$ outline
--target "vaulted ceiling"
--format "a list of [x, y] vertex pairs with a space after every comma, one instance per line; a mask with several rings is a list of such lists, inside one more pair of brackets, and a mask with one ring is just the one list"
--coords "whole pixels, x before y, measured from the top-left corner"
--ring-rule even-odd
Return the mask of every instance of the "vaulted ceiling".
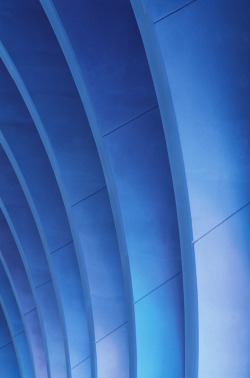
[[66, 377], [107, 378], [248, 378], [250, 366], [249, 215], [249, 108], [249, 6], [247, 1], [205, 0], [190, 1], [136, 0], [39, 0], [1, 0], [0, 5], [0, 235], [0, 376], [4, 378], [62, 378]]

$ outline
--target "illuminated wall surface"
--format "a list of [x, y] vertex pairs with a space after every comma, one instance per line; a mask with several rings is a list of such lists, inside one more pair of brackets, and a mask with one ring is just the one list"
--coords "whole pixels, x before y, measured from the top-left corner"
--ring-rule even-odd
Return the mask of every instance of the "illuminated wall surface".
[[250, 125], [250, 2], [246, 0], [124, 0], [0, 0], [0, 143], [0, 378], [7, 378], [81, 378], [250, 378], [250, 222], [249, 190], [250, 186], [249, 142]]

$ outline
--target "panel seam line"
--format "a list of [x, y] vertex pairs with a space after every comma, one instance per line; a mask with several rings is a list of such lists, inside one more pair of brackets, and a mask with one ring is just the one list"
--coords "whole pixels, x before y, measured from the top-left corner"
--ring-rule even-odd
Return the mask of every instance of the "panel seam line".
[[14, 335], [14, 338], [23, 333], [24, 333], [24, 330], [21, 331]]
[[90, 358], [90, 356], [87, 357], [72, 367], [71, 370], [72, 370], [84, 362]]
[[36, 310], [36, 307], [32, 309], [23, 314], [25, 316], [35, 310]]
[[175, 275], [163, 282], [163, 283], [159, 285], [155, 288], [143, 296], [139, 299], [135, 301], [134, 300], [134, 304], [135, 304], [142, 300], [149, 295], [158, 289], [163, 286], [167, 283], [175, 278], [183, 272], [181, 271], [179, 271], [179, 272], [175, 274]]
[[52, 279], [50, 279], [42, 283], [35, 287], [35, 289], [37, 289], [46, 284], [52, 281]]
[[96, 344], [98, 343], [109, 336], [110, 335], [119, 329], [123, 326], [129, 322], [127, 321], [125, 321], [125, 322], [121, 324], [121, 325], [117, 327], [113, 330], [107, 334], [97, 341], [94, 343]]
[[121, 128], [129, 124], [143, 116], [155, 109], [158, 108], [158, 104], [144, 112], [130, 120], [123, 124], [119, 126], [107, 133], [103, 135], [103, 138], [107, 136]]
[[250, 203], [249, 201], [248, 203], [243, 206], [239, 209], [227, 217], [222, 221], [208, 231], [204, 234], [198, 238], [194, 241], [191, 242], [194, 244], [217, 228], [224, 223], [229, 219], [242, 210], [247, 207]]
[[72, 207], [73, 207], [82, 202], [93, 196], [98, 193], [105, 189], [106, 189], [106, 185], [104, 186], [98, 190], [85, 197], [79, 201], [73, 204]]
[[10, 341], [10, 342], [0, 347], [0, 350], [8, 346], [9, 345], [13, 344], [13, 341]]
[[73, 242], [73, 240], [70, 240], [70, 241], [61, 246], [50, 252], [50, 254], [52, 254], [58, 251], [67, 246]]
[[153, 24], [155, 24], [172, 15], [180, 11], [191, 4], [197, 1], [198, 0], [192, 0], [192, 1], [186, 4], [181, 7], [170, 13], [168, 13], [168, 14], [153, 22]]

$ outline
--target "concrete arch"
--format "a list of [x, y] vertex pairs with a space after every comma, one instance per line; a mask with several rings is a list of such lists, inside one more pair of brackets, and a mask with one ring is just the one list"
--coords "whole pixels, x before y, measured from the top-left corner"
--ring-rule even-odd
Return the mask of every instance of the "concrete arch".
[[[12, 125], [3, 124], [0, 137], [2, 145], [12, 165], [24, 191], [30, 207], [40, 230], [42, 230], [41, 236], [48, 251], [46, 255], [51, 254], [51, 263], [57, 283], [59, 295], [61, 299], [65, 318], [65, 325], [67, 329], [67, 334], [70, 342], [71, 362], [71, 366], [75, 366], [83, 359], [85, 354], [85, 358], [89, 355], [88, 348], [87, 331], [84, 326], [85, 309], [81, 307], [84, 303], [82, 296], [81, 282], [73, 246], [72, 239], [63, 205], [60, 201], [60, 195], [58, 190], [54, 186], [56, 185], [55, 180], [50, 172], [50, 167], [46, 161], [47, 157], [41, 146], [40, 139], [34, 127], [26, 126], [25, 122], [13, 133], [13, 129]], [[71, 277], [71, 281], [66, 284], [65, 275]], [[41, 190], [45, 181], [47, 181], [47, 186], [45, 190]], [[30, 156], [34, 158], [31, 166], [30, 164]], [[84, 340], [79, 339], [79, 331], [82, 336]], [[60, 251], [60, 256], [56, 256], [56, 251]], [[84, 354], [80, 358], [78, 350]], [[13, 151], [5, 138], [7, 138], [12, 147]], [[39, 178], [37, 178], [37, 172], [39, 172]], [[16, 102], [13, 104], [15, 110]], [[54, 214], [51, 220], [51, 213]], [[76, 308], [76, 303], [80, 304]], [[33, 169], [32, 174], [30, 169]]]
[[20, 376], [19, 367], [17, 361], [15, 350], [11, 336], [5, 316], [1, 306], [0, 307], [0, 322], [1, 326], [0, 331], [1, 339], [0, 360], [2, 368], [2, 372], [5, 376], [7, 378], [15, 377], [19, 378]]
[[[96, 3], [84, 3], [76, 2], [74, 4], [45, 1], [41, 1], [53, 27], [66, 57], [86, 111], [101, 158], [108, 187], [122, 255], [127, 256], [129, 269], [132, 279], [133, 302], [138, 310], [137, 323], [143, 326], [137, 328], [137, 340], [143, 340], [138, 348], [141, 352], [147, 343], [148, 349], [148, 359], [150, 354], [157, 360], [158, 356], [151, 351], [150, 335], [146, 343], [143, 335], [150, 334], [146, 331], [152, 327], [150, 318], [144, 318], [145, 308], [139, 304], [140, 299], [144, 299], [151, 290], [158, 289], [171, 278], [175, 280], [180, 272], [178, 268], [178, 234], [176, 236], [174, 198], [170, 199], [172, 194], [171, 183], [171, 176], [168, 166], [168, 159], [165, 145], [161, 143], [161, 125], [158, 119], [157, 104], [143, 49], [130, 6], [126, 1], [115, 5], [111, 3], [103, 9], [98, 7]], [[157, 247], [153, 248], [154, 256], [151, 261], [151, 267], [147, 273], [147, 265], [142, 263], [139, 256], [143, 251], [145, 244], [142, 234], [133, 226], [143, 223], [142, 229], [147, 236], [147, 243], [149, 247], [158, 232]], [[179, 323], [174, 325], [178, 339], [176, 343], [176, 352], [173, 357], [178, 359], [177, 365], [183, 370], [182, 342], [179, 338], [182, 325], [181, 315], [178, 315]], [[176, 313], [182, 314], [182, 283], [171, 289], [180, 294], [167, 296]], [[132, 208], [145, 194], [145, 202], [140, 204], [140, 209], [151, 207], [148, 211], [154, 214], [155, 225], [147, 221], [146, 211], [140, 218], [129, 206], [130, 200]], [[131, 376], [136, 375], [140, 368], [136, 369], [136, 348], [132, 346], [136, 339], [131, 329]], [[160, 203], [160, 197], [168, 208], [166, 212], [171, 212], [172, 223], [161, 217], [157, 207]], [[140, 160], [148, 135], [152, 137], [156, 151], [152, 150]], [[154, 179], [163, 191], [156, 194], [154, 184], [147, 178], [148, 172], [146, 167], [154, 167]], [[173, 241], [159, 238], [160, 229], [168, 229], [171, 223]], [[98, 56], [101, 63], [104, 50], [107, 58], [111, 53], [110, 61], [114, 71], [107, 71], [108, 63], [98, 66]], [[136, 102], [129, 106], [129, 100], [141, 93], [140, 88], [144, 89], [145, 95], [142, 105]], [[163, 295], [155, 298], [163, 303], [156, 307], [160, 309], [158, 313], [149, 315], [161, 318], [165, 310]], [[84, 52], [90, 47], [92, 39], [89, 40], [87, 30], [91, 32], [95, 49], [95, 57]], [[111, 90], [103, 105], [100, 99], [106, 84]], [[168, 349], [167, 342], [158, 340], [157, 351]], [[100, 22], [107, 32], [113, 38], [106, 38], [100, 32]], [[127, 151], [126, 138], [133, 144], [131, 157]], [[125, 184], [121, 174], [124, 170], [126, 179], [133, 181], [131, 187]], [[91, 75], [87, 68], [92, 63], [97, 75]], [[125, 75], [118, 65], [122, 61], [126, 62]], [[138, 92], [133, 93], [133, 79], [139, 88]], [[121, 37], [122, 33], [126, 33], [126, 40], [115, 43]], [[160, 275], [150, 275], [152, 266]], [[156, 267], [161, 258], [169, 261]], [[143, 138], [143, 122], [147, 125], [145, 132], [145, 142]], [[135, 164], [135, 171], [130, 173], [128, 168]], [[139, 192], [138, 182], [146, 184]], [[96, 80], [99, 74], [105, 78], [101, 81]], [[122, 112], [123, 107], [127, 109], [126, 117]], [[171, 314], [165, 314], [171, 323]], [[76, 27], [72, 25], [72, 16], [74, 18]], [[135, 61], [137, 72], [133, 72]], [[155, 362], [152, 366], [163, 366]], [[74, 9], [78, 9], [79, 13], [75, 14]], [[120, 140], [114, 134], [121, 135]], [[138, 255], [132, 254], [138, 249]], [[166, 255], [166, 244], [169, 248]], [[128, 78], [126, 83], [122, 77]], [[142, 359], [139, 366], [143, 366]], [[81, 34], [85, 39], [80, 39]], [[114, 48], [118, 48], [119, 54]], [[155, 199], [159, 196], [159, 202]], [[144, 191], [145, 187], [150, 189]], [[135, 228], [138, 232], [134, 233]]]
[[[101, 323], [102, 319], [104, 320], [102, 324], [99, 325], [99, 330], [102, 330], [104, 324], [104, 330], [100, 332], [96, 336], [96, 342], [98, 342], [104, 338], [105, 334], [109, 334], [113, 329], [113, 327], [118, 327], [122, 324], [124, 325], [125, 331], [121, 333], [121, 339], [123, 339], [126, 344], [126, 316], [124, 313], [123, 304], [123, 300], [114, 301], [118, 294], [122, 299], [123, 293], [122, 294], [123, 288], [121, 273], [120, 275], [119, 271], [120, 270], [119, 265], [120, 265], [116, 243], [116, 238], [114, 228], [112, 221], [112, 216], [109, 207], [109, 200], [106, 194], [99, 199], [98, 198], [95, 200], [96, 204], [91, 205], [92, 207], [88, 207], [83, 211], [91, 212], [96, 211], [95, 207], [99, 208], [102, 207], [102, 213], [99, 212], [98, 216], [107, 217], [108, 211], [110, 214], [110, 223], [106, 225], [102, 222], [100, 223], [100, 227], [104, 227], [101, 225], [104, 224], [108, 232], [104, 228], [104, 230], [100, 229], [99, 234], [101, 238], [99, 236], [100, 242], [100, 250], [99, 254], [100, 264], [104, 265], [104, 264], [108, 267], [103, 271], [105, 280], [107, 281], [109, 279], [110, 283], [105, 287], [102, 283], [99, 288], [99, 292], [100, 291], [104, 290], [104, 294], [100, 294], [105, 296], [110, 295], [110, 301], [105, 302], [101, 305], [102, 298], [99, 299], [98, 305], [96, 304], [95, 306], [98, 311], [96, 313], [98, 317], [98, 322]], [[64, 166], [62, 171], [65, 176], [65, 181], [68, 187], [68, 191], [71, 197], [69, 202], [72, 206], [72, 202], [77, 200], [77, 194], [76, 190], [72, 186], [72, 180], [69, 180], [65, 174], [67, 171]], [[74, 211], [72, 213], [76, 214], [74, 217], [79, 221], [82, 222], [77, 226], [72, 226], [76, 229], [80, 227], [87, 226], [81, 221], [81, 217], [77, 216], [77, 208], [74, 203], [73, 202], [74, 207]], [[105, 243], [109, 244], [106, 249], [106, 254], [110, 261], [105, 261], [105, 256], [101, 254], [101, 244]], [[2, 49], [4, 60], [9, 62], [7, 64], [13, 75], [13, 65], [6, 57], [6, 52]], [[106, 313], [105, 307], [109, 308], [111, 303], [115, 311], [109, 310], [109, 315], [102, 316], [102, 313], [105, 309]], [[84, 145], [84, 149], [82, 149], [83, 153], [85, 150], [85, 156], [88, 151], [88, 144], [86, 144], [87, 140]], [[39, 128], [41, 135], [44, 142], [44, 136], [43, 138], [44, 133], [43, 129]], [[79, 254], [80, 264], [81, 266], [81, 261], [83, 254], [80, 250]], [[82, 275], [85, 281], [88, 273], [82, 272]], [[112, 276], [108, 279], [109, 271], [112, 266]], [[21, 89], [22, 87], [21, 94], [25, 93], [23, 84], [21, 84]], [[91, 175], [93, 175], [92, 170], [93, 172], [93, 164], [91, 164]], [[36, 116], [35, 122], [36, 126], [39, 123]], [[60, 177], [61, 175], [60, 173], [55, 175], [62, 181]], [[116, 275], [116, 283], [111, 282]], [[98, 310], [98, 306], [102, 305], [102, 311]], [[91, 154], [87, 154], [87, 159], [90, 159]], [[59, 147], [54, 146], [55, 150], [57, 151]], [[93, 229], [92, 233], [96, 233], [97, 230]], [[108, 256], [108, 252], [110, 249], [111, 256]], [[97, 175], [101, 176], [101, 170], [99, 174], [97, 170]], [[88, 311], [89, 311], [91, 306], [87, 305]], [[93, 282], [92, 286], [94, 289], [95, 282]], [[114, 319], [110, 323], [109, 318]], [[47, 140], [45, 143], [46, 147], [48, 145]], [[88, 192], [89, 188], [83, 189]], [[78, 209], [83, 206], [79, 204]], [[73, 168], [74, 164], [72, 162], [71, 167]], [[61, 160], [61, 164], [66, 162]], [[49, 117], [44, 113], [43, 116]], [[105, 232], [108, 236], [106, 239]], [[112, 245], [110, 242], [113, 238]], [[98, 294], [100, 296], [97, 291], [94, 295]], [[72, 158], [75, 158], [74, 153]], [[26, 103], [27, 101], [27, 94], [26, 96]], [[64, 198], [67, 196], [63, 194]], [[91, 236], [90, 229], [89, 231], [88, 231]], [[79, 130], [78, 132], [78, 138], [79, 136]], [[54, 166], [57, 164], [51, 164]], [[103, 186], [101, 189], [105, 189]], [[78, 247], [78, 251], [79, 249], [82, 247]], [[72, 147], [70, 146], [70, 147], [72, 151]], [[112, 261], [112, 264], [109, 262]], [[80, 270], [83, 271], [83, 268]], [[118, 271], [118, 274], [115, 272]], [[106, 291], [109, 290], [109, 293]], [[119, 312], [116, 310], [119, 309]], [[54, 150], [52, 154], [54, 154]], [[51, 152], [49, 155], [51, 156]], [[111, 239], [112, 233], [113, 235]], [[80, 244], [78, 241], [78, 245]], [[34, 117], [34, 110], [33, 115]], [[52, 134], [54, 133], [49, 132]], [[20, 85], [20, 79], [19, 82]], [[91, 327], [88, 328], [91, 329]], [[30, 105], [29, 108], [30, 110]], [[47, 119], [48, 122], [48, 117]], [[69, 139], [70, 140], [73, 138]], [[60, 154], [60, 149], [59, 152]], [[69, 204], [68, 207], [69, 209]], [[76, 230], [75, 233], [76, 235]], [[105, 329], [106, 326], [106, 331]], [[103, 340], [102, 343], [103, 345]]]
[[[249, 171], [247, 165], [249, 158], [245, 143], [249, 138], [249, 129], [246, 125], [249, 114], [247, 86], [237, 84], [245, 77], [249, 75], [247, 64], [247, 44], [245, 37], [249, 32], [245, 15], [249, 13], [249, 6], [245, 0], [236, 5], [231, 2], [179, 1], [175, 4], [159, 1], [143, 1], [131, 0], [145, 46], [157, 94], [169, 152], [175, 190], [182, 247], [186, 320], [186, 377], [231, 376], [246, 375], [249, 368], [246, 354], [248, 339], [248, 327], [245, 322], [247, 309], [241, 302], [248, 302], [249, 293], [244, 287], [248, 268], [242, 269], [242, 276], [238, 277], [236, 285], [239, 298], [233, 296], [224, 281], [230, 270], [228, 265], [231, 260], [240, 265], [248, 253], [245, 244], [248, 237], [238, 230], [246, 230], [249, 204]], [[230, 347], [225, 338], [229, 331], [227, 328], [234, 318], [239, 328], [244, 329], [241, 341], [236, 336], [230, 341], [234, 346]], [[236, 257], [230, 244], [234, 244], [238, 238], [240, 254]], [[207, 269], [214, 264], [223, 274], [223, 280], [219, 275], [215, 277], [213, 270]], [[209, 346], [214, 345], [219, 338], [225, 340], [208, 352]], [[232, 37], [232, 24], [238, 39]], [[238, 316], [234, 314], [235, 302], [238, 307]], [[238, 365], [243, 357], [245, 366]], [[218, 253], [221, 259], [217, 259], [214, 254]], [[232, 231], [232, 226], [236, 221], [235, 230]], [[235, 360], [236, 344], [238, 356]], [[233, 233], [230, 238], [227, 230]], [[219, 300], [223, 295], [225, 300]]]
[[[10, 284], [8, 289], [20, 304], [21, 319], [26, 327], [36, 377], [147, 378], [229, 378], [248, 377], [250, 363], [248, 352], [250, 346], [249, 309], [249, 138], [249, 6], [246, 1], [206, 0], [118, 0], [101, 1], [95, 0], [11, 0], [0, 5], [0, 53], [3, 63], [0, 67], [0, 77], [3, 89], [0, 94], [0, 161], [1, 169], [0, 258]], [[14, 345], [10, 343], [0, 350], [0, 360], [10, 353], [10, 360], [16, 361]], [[3, 324], [13, 327], [14, 317], [4, 307], [7, 323], [3, 316]], [[55, 325], [60, 332], [60, 340], [52, 337], [48, 325]], [[0, 334], [9, 339], [7, 327]], [[0, 374], [10, 374], [10, 367], [3, 372], [0, 367]], [[37, 345], [35, 326], [39, 336]], [[38, 359], [40, 349], [43, 357]]]
[[31, 355], [27, 339], [26, 334], [25, 326], [15, 298], [3, 265], [1, 264], [0, 268], [0, 272], [1, 286], [0, 301], [10, 332], [14, 346], [20, 371], [21, 377], [27, 377], [31, 378], [34, 374], [34, 369], [32, 363]]
[[19, 304], [20, 310], [22, 317], [28, 340], [28, 343], [32, 352], [32, 359], [36, 377], [48, 377], [46, 355], [42, 331], [42, 325], [41, 325], [37, 314], [36, 305], [25, 268], [10, 230], [10, 229], [1, 210], [0, 217], [1, 231], [0, 235], [1, 251], [0, 258], [15, 297]]

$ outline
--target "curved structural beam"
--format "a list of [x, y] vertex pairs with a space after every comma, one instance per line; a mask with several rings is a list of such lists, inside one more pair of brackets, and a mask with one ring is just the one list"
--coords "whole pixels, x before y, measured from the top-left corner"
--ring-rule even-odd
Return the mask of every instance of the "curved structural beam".
[[[249, 360], [250, 328], [247, 319], [249, 311], [249, 293], [246, 282], [250, 267], [246, 261], [248, 253], [247, 248], [248, 238], [246, 230], [249, 217], [249, 155], [245, 144], [249, 141], [249, 85], [244, 79], [249, 76], [249, 58], [248, 49], [249, 27], [246, 14], [249, 14], [249, 3], [243, 0], [236, 4], [232, 1], [178, 1], [175, 5], [170, 2], [132, 0], [134, 9], [147, 53], [157, 93], [169, 151], [175, 189], [182, 245], [186, 322], [186, 377], [242, 377], [247, 377], [249, 373]], [[195, 302], [195, 268], [197, 273], [198, 306]], [[234, 282], [229, 284], [233, 274], [235, 278]], [[193, 233], [184, 231], [192, 227]], [[189, 224], [183, 225], [183, 218]], [[231, 272], [237, 267], [237, 274]]]
[[[47, 135], [46, 131], [35, 106], [25, 86], [21, 77], [14, 64], [10, 58], [2, 44], [0, 44], [1, 57], [6, 66], [13, 78], [16, 85], [22, 96], [42, 140], [49, 158], [54, 171], [55, 171], [55, 176], [61, 191], [64, 202], [66, 202], [66, 210], [71, 228], [72, 231], [72, 224], [71, 217], [69, 217], [70, 207], [68, 203], [68, 196], [63, 184], [64, 180], [61, 176], [55, 156], [54, 149], [57, 145], [57, 139], [54, 140], [53, 133], [53, 129], [51, 130], [50, 135], [55, 144], [53, 149]], [[89, 298], [89, 291], [87, 281], [87, 273], [84, 264], [80, 263], [80, 270], [84, 288], [85, 303], [87, 304], [88, 328], [89, 335], [92, 341], [90, 345], [93, 357], [95, 354], [93, 347], [94, 345], [92, 318], [90, 301], [85, 298]], [[72, 182], [79, 182], [74, 178], [76, 173], [68, 168], [67, 170], [67, 162], [72, 159], [64, 159], [64, 153], [61, 157], [61, 163], [64, 168], [66, 163], [66, 168], [63, 172], [65, 176], [65, 180], [68, 184], [69, 188], [72, 186]], [[89, 374], [89, 360], [84, 359], [80, 365], [77, 365], [77, 372]], [[66, 143], [72, 151], [75, 150], [75, 144], [71, 145], [71, 138], [67, 137], [60, 140]], [[73, 229], [72, 234], [77, 251], [80, 251], [74, 235], [74, 231]], [[63, 148], [61, 149], [59, 143], [58, 149], [59, 153]], [[95, 356], [92, 360], [94, 364], [95, 366]], [[93, 373], [96, 369], [92, 366]], [[82, 149], [82, 151], [88, 151], [88, 149]], [[65, 151], [69, 150], [66, 146]], [[53, 121], [52, 125], [55, 125]]]
[[3, 89], [0, 93], [0, 273], [1, 288], [0, 361], [10, 352], [6, 367], [0, 367], [0, 375], [5, 377], [34, 376], [38, 378], [153, 378], [171, 377], [180, 378], [247, 378], [249, 373], [250, 326], [249, 255], [250, 182], [249, 173], [250, 108], [249, 67], [249, 4], [244, 0], [175, 0], [106, 0], [9, 0], [0, 4], [0, 76]]
[[[136, 371], [133, 329], [131, 327], [131, 364], [130, 375], [163, 374], [177, 366], [178, 374], [182, 374], [184, 368], [183, 337], [182, 279], [181, 274], [178, 229], [176, 219], [172, 182], [157, 103], [144, 51], [130, 5], [128, 1], [110, 2], [102, 6], [96, 1], [87, 2], [51, 1], [43, 0], [42, 3], [64, 52], [85, 108], [101, 159], [110, 196], [122, 258], [129, 266], [124, 265], [124, 271], [131, 272], [134, 307], [130, 313], [135, 313], [138, 356], [138, 367]], [[157, 303], [155, 313], [149, 312], [152, 302]], [[167, 367], [163, 373], [165, 355], [169, 356]], [[152, 361], [151, 370], [145, 361]], [[160, 333], [167, 335], [164, 339], [159, 338]], [[129, 284], [130, 276], [125, 274], [125, 278]], [[152, 343], [151, 334], [157, 335]], [[95, 54], [87, 54], [91, 49]], [[152, 315], [156, 321], [152, 323]], [[103, 27], [105, 34], [100, 31]]]
[[167, 143], [175, 194], [179, 228], [182, 257], [185, 319], [185, 375], [188, 377], [197, 377], [198, 371], [198, 315], [196, 271], [193, 244], [193, 235], [187, 187], [183, 159], [173, 106], [167, 78], [163, 66], [160, 53], [152, 30], [148, 18], [143, 2], [132, 2], [140, 31], [142, 35], [157, 93]]
[[31, 360], [31, 356], [26, 337], [23, 321], [15, 298], [7, 276], [4, 270], [2, 263], [0, 263], [0, 305], [1, 305], [7, 321], [13, 342], [15, 350], [16, 350], [17, 359], [20, 369], [21, 376], [24, 377], [30, 378], [34, 377], [34, 372]]
[[[54, 272], [58, 292], [62, 305], [66, 328], [72, 367], [78, 364], [89, 356], [89, 348], [88, 333], [86, 328], [84, 302], [79, 272], [73, 246], [72, 239], [63, 205], [57, 185], [37, 131], [32, 123], [18, 92], [9, 76], [8, 72], [1, 70], [1, 77], [6, 79], [5, 86], [10, 96], [0, 96], [1, 104], [9, 111], [15, 113], [19, 124], [17, 129], [15, 122], [3, 119], [1, 123], [0, 141], [16, 174], [25, 194], [38, 228], [45, 247], [48, 252], [47, 255]], [[12, 102], [7, 101], [11, 96]], [[68, 277], [67, 282], [64, 277]], [[32, 155], [32, 163], [30, 157]]]
[[30, 347], [35, 371], [35, 376], [41, 378], [48, 376], [47, 371], [46, 355], [45, 353], [42, 333], [37, 313], [36, 306], [33, 296], [28, 278], [21, 258], [3, 214], [0, 211], [0, 245], [1, 253], [0, 257], [2, 265], [3, 265], [15, 296], [20, 304], [20, 308], [25, 326]]
[[[41, 313], [42, 318], [50, 352], [49, 356], [51, 365], [51, 371], [57, 374], [64, 374], [64, 347], [62, 339], [62, 333], [53, 286], [52, 287], [50, 272], [39, 237], [23, 195], [18, 185], [17, 180], [2, 151], [1, 152], [1, 171], [2, 175], [1, 186], [1, 194], [4, 205], [11, 223], [12, 232], [16, 231], [29, 265], [30, 272], [32, 276], [32, 282], [35, 288], [34, 292], [40, 305]], [[55, 354], [56, 347], [58, 348]], [[57, 358], [61, 355], [61, 358]]]
[[[66, 342], [68, 345], [71, 362], [71, 369], [82, 361], [89, 357], [89, 346], [88, 333], [84, 319], [86, 318], [81, 283], [78, 266], [74, 258], [74, 249], [72, 245], [72, 241], [71, 241], [50, 252], [49, 259], [54, 272], [53, 275], [54, 285], [57, 289], [61, 304], [63, 313], [62, 318], [66, 328], [67, 336]], [[14, 168], [18, 178], [23, 183], [22, 187], [26, 187], [26, 183], [14, 157], [8, 145], [2, 136], [0, 131], [0, 142], [7, 154], [13, 168]], [[25, 190], [26, 195], [30, 195], [28, 189]], [[25, 150], [28, 154], [29, 154], [29, 150]], [[31, 198], [28, 203], [32, 203]], [[34, 209], [34, 205], [29, 207]], [[42, 242], [46, 245], [45, 241]]]
[[[105, 345], [104, 338], [117, 328], [123, 325], [123, 330], [117, 333], [118, 337], [102, 348], [107, 350], [114, 347], [115, 342], [117, 346], [117, 350], [121, 349], [121, 356], [126, 354], [127, 332], [126, 327], [127, 317], [124, 302], [123, 283], [115, 232], [108, 198], [99, 161], [91, 135], [86, 118], [82, 110], [82, 106], [76, 95], [70, 106], [74, 111], [76, 121], [72, 125], [72, 113], [67, 110], [65, 98], [65, 90], [73, 98], [74, 88], [66, 78], [71, 76], [63, 68], [63, 59], [61, 59], [61, 72], [58, 71], [58, 79], [53, 73], [53, 81], [58, 80], [58, 97], [53, 100], [53, 96], [40, 98], [36, 97], [36, 89], [33, 81], [33, 87], [29, 84], [32, 96], [34, 97], [39, 114], [43, 117], [45, 130], [37, 120], [41, 118], [36, 114], [35, 121], [47, 150], [51, 148], [46, 138], [47, 133], [52, 143], [54, 151], [49, 153], [61, 188], [65, 186], [67, 191], [61, 189], [69, 211], [69, 205], [73, 205], [72, 216], [68, 217], [75, 220], [72, 226], [75, 230], [73, 236], [80, 233], [81, 239], [78, 235], [78, 253], [82, 275], [86, 291], [88, 287], [86, 280], [87, 276], [84, 266], [86, 263], [90, 267], [88, 270], [91, 294], [93, 298], [94, 322], [96, 324], [95, 341]], [[44, 45], [47, 56], [46, 61], [50, 58], [50, 48], [55, 53], [59, 48], [53, 44], [53, 35], [47, 38]], [[58, 114], [58, 105], [60, 101], [60, 127], [64, 128], [65, 136], [64, 138], [55, 121], [54, 114]], [[37, 59], [37, 63], [44, 67], [44, 63], [37, 54], [35, 44], [33, 53], [31, 50], [31, 60]], [[48, 94], [51, 89], [51, 72], [47, 70], [48, 75], [43, 84], [47, 86]], [[21, 65], [25, 80], [30, 83], [29, 72], [25, 71]], [[54, 152], [59, 163], [60, 171], [58, 171], [55, 161]], [[17, 63], [20, 57], [12, 49], [12, 56], [17, 57]], [[51, 64], [57, 64], [55, 69], [58, 69], [58, 61], [51, 60]], [[68, 151], [67, 159], [62, 155], [62, 151]], [[30, 101], [28, 105], [34, 117], [34, 107], [30, 107]], [[94, 224], [92, 215], [95, 214], [96, 220]], [[29, 38], [30, 46], [35, 43]], [[6, 53], [3, 52], [3, 57], [6, 62]], [[41, 82], [37, 82], [39, 92]], [[21, 94], [25, 92], [22, 84]], [[83, 122], [85, 121], [86, 127], [82, 128]], [[53, 101], [55, 106], [54, 113], [52, 105]], [[43, 29], [39, 35], [44, 36]], [[87, 305], [89, 312], [92, 306]], [[100, 182], [104, 182], [102, 186], [98, 186]], [[12, 69], [8, 61], [7, 66]], [[101, 188], [103, 192], [97, 193]], [[60, 59], [60, 51], [57, 58]], [[84, 256], [86, 262], [82, 262]], [[103, 298], [109, 298], [105, 302]], [[94, 198], [91, 194], [96, 194]], [[83, 235], [88, 235], [88, 239]], [[82, 193], [80, 198], [80, 189]], [[86, 251], [82, 250], [84, 246]], [[90, 194], [91, 198], [87, 199]]]
[[15, 377], [17, 378], [21, 377], [20, 374], [18, 365], [12, 339], [3, 310], [2, 309], [1, 304], [0, 307], [0, 338], [1, 342], [0, 347], [0, 355], [1, 373], [4, 377], [9, 378]]

